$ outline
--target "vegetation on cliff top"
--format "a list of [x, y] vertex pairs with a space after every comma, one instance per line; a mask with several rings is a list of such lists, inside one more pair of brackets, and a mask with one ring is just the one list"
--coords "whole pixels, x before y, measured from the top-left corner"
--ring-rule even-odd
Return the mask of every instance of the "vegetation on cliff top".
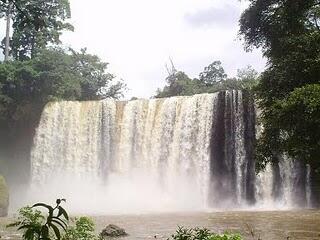
[[240, 20], [240, 33], [246, 43], [246, 49], [250, 50], [255, 47], [262, 49], [264, 55], [268, 60], [267, 69], [262, 73], [260, 82], [257, 88], [257, 95], [259, 106], [262, 111], [261, 119], [264, 129], [258, 143], [257, 150], [258, 170], [263, 169], [268, 162], [276, 163], [280, 154], [285, 154], [293, 158], [298, 159], [310, 164], [313, 169], [320, 169], [319, 153], [320, 145], [320, 103], [319, 99], [320, 93], [320, 0], [295, 1], [287, 0], [275, 1], [251, 0], [250, 6], [243, 13]]
[[94, 100], [107, 97], [118, 98], [122, 96], [123, 92], [126, 88], [123, 82], [114, 80], [115, 76], [106, 71], [108, 64], [100, 60], [98, 56], [87, 53], [85, 48], [80, 50], [79, 52], [71, 49], [64, 49], [59, 45], [61, 44], [60, 37], [64, 30], [73, 30], [73, 26], [66, 21], [71, 17], [69, 0], [47, 1], [6, 1], [4, 0], [0, 2], [0, 10], [1, 16], [6, 16], [14, 22], [12, 23], [13, 33], [9, 42], [9, 46], [2, 45], [3, 50], [9, 48], [9, 55], [7, 61], [0, 64], [0, 117], [6, 122], [18, 119], [16, 112], [28, 104], [38, 104], [43, 105], [52, 100]]
[[212, 93], [225, 90], [245, 90], [251, 90], [258, 84], [259, 80], [259, 73], [250, 66], [243, 69], [239, 69], [236, 77], [229, 79], [220, 61], [215, 61], [203, 69], [203, 72], [200, 73], [198, 78], [191, 79], [185, 72], [177, 70], [172, 62], [171, 67], [168, 71], [168, 75], [166, 79], [167, 85], [162, 89], [158, 89], [155, 97], [159, 98], [175, 96], [186, 96], [195, 94], [206, 93]]

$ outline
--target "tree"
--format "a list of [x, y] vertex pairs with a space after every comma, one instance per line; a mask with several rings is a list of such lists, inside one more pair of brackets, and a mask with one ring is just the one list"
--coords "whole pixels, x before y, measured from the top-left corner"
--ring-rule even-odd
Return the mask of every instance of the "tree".
[[166, 79], [168, 85], [163, 88], [163, 90], [158, 89], [155, 97], [158, 98], [169, 97], [174, 96], [178, 96], [191, 95], [195, 94], [199, 92], [199, 85], [197, 84], [198, 80], [189, 78], [187, 74], [181, 71], [176, 71], [168, 76]]
[[[12, 38], [10, 41], [11, 53], [14, 59], [24, 60], [31, 57], [40, 49], [44, 48], [49, 44], [59, 44], [60, 40], [59, 38], [63, 30], [73, 30], [73, 26], [65, 21], [71, 16], [70, 11], [69, 0], [33, 0], [29, 1], [15, 0], [2, 0], [0, 3], [0, 11], [6, 13], [6, 16], [12, 16], [13, 22], [13, 31]], [[2, 46], [5, 52], [8, 51], [4, 38]]]
[[80, 74], [81, 80], [81, 100], [93, 100], [107, 98], [115, 98], [117, 99], [123, 96], [123, 90], [126, 89], [126, 85], [122, 81], [112, 82], [115, 76], [105, 71], [107, 69], [108, 63], [102, 62], [98, 56], [89, 54], [85, 51], [88, 51], [84, 48], [77, 52], [71, 49], [70, 51], [72, 52], [73, 69]]
[[177, 71], [172, 63], [172, 68], [168, 70], [169, 75], [166, 79], [167, 84], [162, 90], [160, 89], [157, 90], [156, 98], [187, 95], [185, 96], [203, 93], [214, 93], [219, 91], [228, 90], [252, 90], [257, 84], [259, 80], [259, 73], [250, 66], [247, 67], [238, 71], [238, 76], [235, 78], [227, 78], [227, 73], [226, 75], [220, 61], [215, 61], [211, 64], [205, 68], [204, 72], [199, 74], [199, 79], [196, 78], [192, 79], [187, 76], [187, 74], [181, 71]]
[[4, 61], [8, 61], [9, 59], [9, 53], [10, 35], [11, 18], [12, 14], [13, 2], [4, 0], [1, 0], [0, 3], [0, 18], [6, 17], [6, 30], [5, 37], [3, 41], [4, 47]]
[[161, 98], [175, 96], [191, 95], [195, 94], [199, 92], [198, 80], [189, 78], [189, 77], [186, 73], [182, 71], [178, 71], [174, 65], [172, 60], [170, 58], [171, 67], [169, 68], [166, 64], [166, 69], [168, 73], [168, 75], [166, 78], [167, 85], [162, 89], [158, 89], [155, 98]]
[[[285, 99], [278, 102], [273, 110], [277, 116], [279, 128], [281, 129], [283, 149], [288, 153], [295, 158], [300, 158], [310, 163], [314, 166], [319, 166], [320, 146], [320, 84], [308, 84], [300, 88], [297, 88], [288, 95]], [[292, 117], [288, 122], [288, 116]]]
[[30, 103], [34, 103], [43, 105], [50, 101], [59, 100], [96, 100], [108, 97], [117, 99], [122, 95], [126, 85], [121, 81], [114, 81], [114, 76], [106, 71], [108, 64], [103, 62], [95, 55], [87, 54], [85, 48], [79, 52], [73, 51], [66, 52], [60, 48], [55, 48], [51, 49], [43, 49], [32, 59], [24, 61], [18, 61], [6, 62], [0, 65], [0, 109], [2, 117], [14, 116], [17, 107]]
[[[310, 112], [305, 111], [315, 99], [308, 96], [311, 90], [313, 97], [319, 89], [316, 85], [320, 84], [320, 32], [319, 28], [320, 14], [320, 0], [293, 1], [289, 0], [274, 1], [252, 0], [250, 6], [242, 15], [240, 21], [240, 34], [244, 37], [246, 49], [250, 50], [255, 47], [262, 48], [263, 54], [268, 60], [268, 67], [262, 75], [257, 90], [259, 101], [259, 106], [262, 111], [261, 118], [264, 130], [257, 146], [258, 167], [263, 168], [267, 162], [277, 162], [279, 155], [284, 153], [294, 158], [303, 160], [316, 168], [320, 165], [314, 158], [314, 148], [319, 145], [319, 128], [315, 127], [312, 131], [308, 128], [318, 122], [319, 116]], [[290, 124], [294, 117], [296, 125]], [[306, 127], [299, 123], [307, 123]], [[309, 143], [301, 145], [302, 142]], [[302, 145], [304, 150], [300, 150]]]
[[203, 72], [201, 74], [200, 72], [199, 79], [200, 81], [207, 86], [212, 86], [213, 84], [221, 82], [227, 79], [227, 75], [221, 65], [221, 61], [214, 61], [214, 62], [209, 65], [210, 66], [205, 67]]
[[4, 42], [4, 60], [7, 61], [8, 61], [9, 57], [9, 53], [10, 35], [10, 31], [11, 17], [13, 4], [12, 2], [6, 3], [4, 2], [6, 1], [1, 1], [0, 4], [0, 17], [6, 16], [6, 32]]
[[259, 74], [256, 70], [251, 67], [253, 66], [248, 65], [247, 67], [240, 69], [237, 70], [237, 81], [239, 82], [240, 88], [241, 89], [251, 90], [251, 91], [258, 85], [259, 81]]

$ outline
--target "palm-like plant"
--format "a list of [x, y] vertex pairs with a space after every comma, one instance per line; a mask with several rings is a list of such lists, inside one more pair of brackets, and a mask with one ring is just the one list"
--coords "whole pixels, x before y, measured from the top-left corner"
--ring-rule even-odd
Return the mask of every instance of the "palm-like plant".
[[[20, 215], [18, 221], [7, 226], [14, 226], [18, 227], [18, 230], [24, 230], [23, 239], [28, 240], [61, 240], [61, 234], [60, 230], [66, 231], [68, 227], [68, 222], [69, 218], [67, 213], [65, 209], [61, 205], [62, 202], [65, 202], [65, 199], [57, 199], [55, 208], [45, 203], [35, 203], [32, 207], [28, 207], [21, 209], [19, 213]], [[43, 216], [39, 210], [33, 210], [38, 207], [42, 207], [48, 210], [48, 217]]]

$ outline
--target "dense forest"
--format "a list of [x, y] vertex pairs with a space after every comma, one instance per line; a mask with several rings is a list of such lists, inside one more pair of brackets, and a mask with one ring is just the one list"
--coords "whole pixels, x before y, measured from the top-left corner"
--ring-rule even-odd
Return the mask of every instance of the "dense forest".
[[[275, 1], [251, 0], [249, 6], [243, 13], [239, 22], [240, 26], [239, 36], [243, 39], [246, 51], [256, 48], [261, 49], [268, 62], [265, 71], [259, 75], [251, 66], [240, 70], [236, 78], [228, 78], [220, 61], [214, 61], [201, 72], [198, 78], [190, 79], [186, 73], [175, 68], [173, 62], [167, 69], [166, 87], [158, 90], [154, 97], [158, 98], [212, 92], [231, 89], [248, 90], [255, 98], [262, 112], [260, 121], [264, 127], [256, 148], [257, 170], [263, 170], [267, 163], [276, 163], [282, 153], [294, 159], [303, 161], [311, 165], [314, 171], [318, 171], [320, 166], [319, 158], [320, 154], [320, 0], [293, 1], [289, 0]], [[123, 96], [126, 86], [123, 81], [115, 81], [115, 76], [107, 72], [108, 63], [103, 62], [98, 56], [87, 53], [85, 46], [81, 51], [64, 48], [59, 38], [64, 31], [74, 31], [73, 27], [68, 21], [71, 16], [69, 0], [49, 1], [38, 1], [0, 0], [0, 11], [7, 23], [6, 35], [1, 44], [5, 58], [0, 65], [0, 145], [1, 151], [0, 160], [13, 159], [11, 155], [21, 152], [25, 159], [31, 143], [32, 135], [43, 106], [51, 101], [62, 100], [96, 100], [109, 97], [117, 99]], [[0, 174], [6, 174], [6, 167], [1, 167]], [[9, 34], [11, 25], [14, 32]]]
[[258, 169], [263, 169], [267, 162], [279, 162], [279, 154], [285, 154], [294, 159], [300, 160], [310, 164], [315, 171], [319, 171], [320, 163], [319, 159], [320, 153], [320, 0], [293, 1], [287, 0], [275, 1], [254, 0], [241, 16], [240, 23], [240, 34], [244, 40], [246, 49], [260, 48], [268, 61], [266, 70], [262, 73], [260, 81], [256, 90], [256, 97], [262, 113], [261, 119], [264, 129], [261, 137], [258, 141], [257, 154]]

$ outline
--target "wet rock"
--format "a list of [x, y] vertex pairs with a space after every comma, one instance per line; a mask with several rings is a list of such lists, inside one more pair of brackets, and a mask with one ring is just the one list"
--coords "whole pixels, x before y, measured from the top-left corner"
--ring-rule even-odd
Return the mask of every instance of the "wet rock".
[[8, 212], [9, 200], [9, 194], [5, 179], [0, 175], [0, 217], [3, 217], [7, 216]]
[[104, 239], [109, 239], [111, 237], [121, 237], [126, 236], [128, 235], [123, 228], [121, 228], [113, 224], [110, 224], [104, 228], [100, 234], [100, 236]]

